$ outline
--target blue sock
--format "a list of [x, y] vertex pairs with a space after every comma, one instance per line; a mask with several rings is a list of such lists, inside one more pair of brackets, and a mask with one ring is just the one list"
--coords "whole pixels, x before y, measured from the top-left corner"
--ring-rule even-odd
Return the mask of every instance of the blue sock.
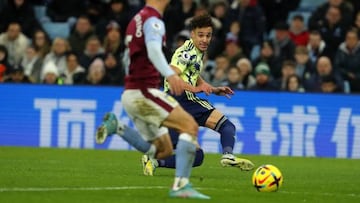
[[133, 129], [127, 126], [126, 126], [124, 130], [124, 134], [119, 135], [132, 146], [136, 149], [141, 152], [146, 153], [150, 150], [151, 146], [151, 144], [143, 139], [139, 133]]
[[193, 142], [193, 138], [191, 135], [184, 133], [179, 134], [179, 138], [176, 149], [176, 173], [175, 177], [188, 178], [190, 177], [192, 166], [194, 162], [196, 147], [194, 143]]
[[[163, 160], [157, 160], [159, 165], [158, 167], [171, 168], [175, 168], [176, 164], [176, 155], [173, 155]], [[197, 149], [196, 152], [195, 156], [195, 160], [193, 164], [193, 168], [194, 167], [200, 166], [203, 162], [204, 157], [204, 153], [202, 149]]]
[[217, 130], [220, 134], [220, 140], [224, 154], [228, 153], [232, 154], [235, 142], [235, 134], [236, 130], [234, 124], [230, 121], [227, 118], [221, 125], [219, 129]]

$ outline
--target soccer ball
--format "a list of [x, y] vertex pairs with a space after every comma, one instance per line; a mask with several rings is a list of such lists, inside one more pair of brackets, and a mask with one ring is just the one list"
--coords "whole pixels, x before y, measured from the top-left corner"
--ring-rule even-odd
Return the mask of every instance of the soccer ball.
[[253, 174], [252, 178], [252, 182], [257, 191], [262, 192], [273, 192], [278, 190], [281, 186], [283, 182], [283, 177], [279, 169], [273, 165], [267, 164], [261, 166], [257, 168]]

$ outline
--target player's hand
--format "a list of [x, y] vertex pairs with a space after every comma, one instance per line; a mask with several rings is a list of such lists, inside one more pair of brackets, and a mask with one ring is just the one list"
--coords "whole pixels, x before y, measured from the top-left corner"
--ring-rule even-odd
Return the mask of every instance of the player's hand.
[[184, 91], [185, 82], [177, 75], [175, 74], [172, 75], [166, 78], [170, 86], [170, 90], [171, 94], [178, 96], [181, 95]]
[[232, 97], [229, 95], [234, 95], [234, 94], [233, 90], [230, 87], [224, 86], [220, 87], [214, 87], [213, 89], [213, 93], [220, 96], [224, 96], [230, 99]]
[[197, 92], [203, 92], [207, 95], [210, 95], [213, 91], [213, 87], [207, 83], [203, 83], [201, 84], [200, 84], [197, 86], [196, 87]]

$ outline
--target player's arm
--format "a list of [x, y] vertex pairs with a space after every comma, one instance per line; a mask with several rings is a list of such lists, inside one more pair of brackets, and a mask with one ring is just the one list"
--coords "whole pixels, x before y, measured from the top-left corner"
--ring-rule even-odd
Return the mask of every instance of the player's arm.
[[151, 17], [146, 20], [143, 27], [144, 31], [145, 44], [147, 49], [148, 57], [158, 71], [166, 78], [170, 85], [170, 90], [172, 94], [179, 95], [183, 93], [184, 87], [184, 83], [181, 79], [168, 64], [165, 56], [162, 50], [162, 40], [165, 33], [165, 27], [162, 21], [155, 17]]
[[[188, 83], [187, 84], [185, 80], [185, 82], [184, 89], [191, 92], [198, 93], [196, 92], [201, 92], [201, 90], [195, 86], [192, 85]], [[182, 73], [181, 69], [180, 68], [173, 65], [170, 65], [173, 70], [176, 74], [180, 76]]]
[[214, 87], [208, 83], [200, 76], [199, 77], [197, 81], [197, 86], [202, 88], [199, 88], [207, 94], [205, 95], [208, 95], [212, 93], [216, 95], [223, 96], [227, 96], [225, 97], [230, 98], [230, 95], [233, 95], [234, 93], [231, 89], [230, 87], [224, 86], [218, 87]]

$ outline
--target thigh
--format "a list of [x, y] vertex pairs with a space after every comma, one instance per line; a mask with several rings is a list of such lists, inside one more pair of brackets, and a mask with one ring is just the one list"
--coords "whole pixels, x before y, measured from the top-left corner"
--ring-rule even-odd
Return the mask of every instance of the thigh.
[[125, 110], [134, 123], [138, 130], [146, 141], [151, 141], [164, 134], [160, 127], [163, 122], [169, 115], [175, 106], [178, 106], [178, 103], [173, 99], [160, 90], [154, 89], [148, 89], [144, 90], [125, 90], [122, 96], [122, 104]]
[[220, 126], [227, 118], [221, 112], [216, 109], [214, 109], [209, 116], [206, 121], [205, 126], [206, 127], [212, 129], [216, 131], [220, 128]]

